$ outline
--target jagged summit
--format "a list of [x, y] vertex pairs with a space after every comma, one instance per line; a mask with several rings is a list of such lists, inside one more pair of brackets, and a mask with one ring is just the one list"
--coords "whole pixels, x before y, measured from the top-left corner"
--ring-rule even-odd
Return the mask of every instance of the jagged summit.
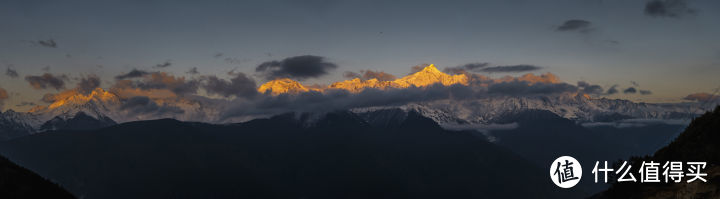
[[366, 88], [371, 88], [382, 89], [394, 86], [391, 81], [380, 81], [374, 78], [367, 80], [362, 80], [358, 78], [353, 78], [355, 79], [332, 83], [327, 89], [342, 89], [347, 90], [354, 93], [359, 92]]
[[262, 85], [258, 88], [258, 92], [263, 93], [269, 92], [273, 95], [277, 95], [285, 93], [290, 93], [294, 94], [302, 92], [307, 92], [311, 90], [309, 89], [298, 82], [288, 78], [279, 78], [281, 79], [276, 79], [268, 82]]
[[465, 74], [453, 75], [449, 75], [440, 71], [432, 64], [431, 64], [422, 70], [412, 74], [399, 79], [392, 81], [404, 88], [412, 86], [421, 87], [427, 86], [438, 83], [447, 86], [455, 84], [459, 84], [468, 85], [468, 78]]
[[91, 92], [87, 94], [83, 94], [73, 90], [66, 92], [61, 93], [54, 96], [55, 101], [46, 108], [51, 109], [55, 109], [60, 108], [64, 106], [81, 105], [92, 102], [101, 103], [115, 103], [119, 102], [119, 97], [112, 93], [108, 92], [101, 88], [96, 88]]
[[274, 95], [285, 93], [295, 94], [303, 92], [307, 92], [312, 90], [321, 92], [330, 89], [341, 89], [356, 93], [368, 88], [382, 89], [393, 88], [424, 87], [439, 83], [446, 86], [457, 84], [468, 85], [468, 78], [465, 74], [455, 75], [449, 75], [440, 71], [432, 64], [422, 70], [404, 77], [390, 81], [381, 81], [375, 78], [367, 80], [363, 80], [358, 78], [337, 82], [334, 83], [327, 87], [318, 89], [308, 88], [293, 80], [286, 78], [278, 79], [265, 83], [258, 88], [259, 92], [264, 93], [268, 91]]
[[112, 119], [107, 117], [101, 116], [98, 118], [92, 117], [81, 111], [76, 113], [73, 117], [68, 119], [64, 119], [60, 117], [56, 117], [44, 123], [40, 126], [40, 131], [57, 130], [89, 130], [96, 129], [109, 126], [117, 124]]
[[101, 88], [97, 88], [86, 94], [81, 93], [76, 90], [70, 90], [46, 97], [53, 102], [46, 107], [42, 107], [34, 108], [31, 112], [40, 116], [47, 120], [56, 117], [60, 117], [64, 119], [68, 119], [81, 112], [96, 118], [108, 117], [108, 115], [114, 112], [121, 103], [120, 97]]

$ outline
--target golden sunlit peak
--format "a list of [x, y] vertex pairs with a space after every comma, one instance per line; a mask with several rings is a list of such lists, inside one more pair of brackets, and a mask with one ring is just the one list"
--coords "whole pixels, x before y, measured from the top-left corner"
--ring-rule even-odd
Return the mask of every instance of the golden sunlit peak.
[[273, 95], [278, 95], [284, 93], [294, 93], [307, 92], [311, 89], [309, 89], [298, 82], [288, 78], [279, 78], [281, 79], [276, 79], [268, 82], [262, 85], [258, 88], [258, 92], [265, 93], [269, 91]]
[[83, 104], [93, 100], [104, 102], [116, 102], [120, 100], [115, 94], [108, 92], [101, 88], [97, 88], [87, 94], [83, 94], [74, 89], [73, 90], [69, 90], [56, 94], [50, 97], [55, 101], [46, 108], [53, 109], [69, 104]]
[[330, 89], [340, 89], [349, 91], [353, 93], [361, 92], [363, 90], [367, 88], [382, 89], [393, 88], [424, 87], [435, 84], [441, 84], [445, 86], [456, 84], [468, 85], [468, 78], [465, 74], [453, 75], [449, 75], [440, 71], [432, 63], [421, 70], [408, 76], [390, 81], [381, 81], [375, 78], [367, 80], [356, 78], [355, 79], [336, 82], [325, 88], [308, 88], [297, 82], [287, 78], [278, 79], [265, 83], [258, 88], [258, 92], [265, 93], [269, 91], [272, 95], [276, 95], [284, 93], [289, 93], [294, 94], [302, 92], [315, 91], [321, 92]]
[[459, 84], [468, 85], [468, 78], [465, 74], [453, 75], [449, 75], [438, 70], [434, 65], [435, 64], [431, 64], [422, 70], [413, 74], [407, 76], [393, 81], [395, 83], [399, 85], [399, 87], [406, 88], [410, 86], [423, 87], [438, 83], [447, 86], [455, 84]]

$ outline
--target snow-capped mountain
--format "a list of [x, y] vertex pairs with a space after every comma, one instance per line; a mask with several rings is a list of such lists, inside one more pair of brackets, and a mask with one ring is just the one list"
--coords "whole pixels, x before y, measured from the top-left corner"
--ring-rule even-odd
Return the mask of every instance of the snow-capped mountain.
[[110, 126], [117, 124], [115, 121], [110, 118], [102, 116], [98, 118], [93, 117], [88, 115], [83, 112], [79, 112], [71, 118], [67, 119], [58, 116], [44, 123], [40, 127], [39, 131], [62, 130], [90, 130]]
[[[527, 110], [546, 110], [564, 118], [570, 119], [579, 123], [602, 122], [612, 122], [630, 119], [688, 120], [703, 112], [708, 107], [700, 107], [695, 103], [662, 104], [640, 103], [619, 99], [593, 98], [580, 93], [514, 96], [510, 95], [494, 95], [488, 93], [470, 98], [459, 99], [445, 98], [438, 100], [413, 102], [392, 106], [355, 108], [350, 111], [357, 113], [372, 113], [374, 118], [397, 118], [397, 112], [381, 110], [394, 109], [416, 112], [437, 122], [445, 127], [469, 127], [507, 123], [507, 116]], [[52, 101], [50, 105], [37, 107], [26, 113], [7, 111], [0, 116], [0, 130], [5, 131], [6, 137], [23, 132], [32, 133], [45, 130], [60, 129], [71, 123], [93, 120], [90, 122], [79, 122], [101, 126], [131, 121], [170, 118], [185, 121], [205, 122], [212, 123], [235, 122], [238, 121], [221, 117], [232, 101], [195, 96], [152, 98], [145, 96], [126, 95], [122, 97], [110, 91], [97, 88], [88, 93], [81, 93], [74, 89], [51, 95], [47, 101]], [[421, 88], [433, 85], [453, 86], [460, 85], [466, 86], [470, 84], [468, 77], [463, 74], [457, 75], [447, 75], [431, 65], [411, 75], [390, 81], [380, 81], [376, 79], [365, 80], [355, 79], [336, 83], [324, 88], [310, 88], [287, 78], [274, 80], [262, 85], [258, 88], [259, 92], [273, 95], [284, 94], [290, 95], [310, 91], [321, 92], [341, 88], [356, 94], [366, 88], [383, 89]], [[485, 82], [506, 82], [521, 81], [531, 84], [539, 82], [552, 84], [560, 82], [550, 74], [539, 76], [528, 74], [518, 78], [484, 79]], [[241, 116], [243, 121], [265, 116]], [[394, 114], [386, 117], [381, 114]], [[72, 120], [80, 115], [81, 119]]]
[[[659, 119], [664, 120], [673, 119], [688, 120], [705, 110], [696, 104], [662, 104], [638, 103], [627, 100], [600, 98], [593, 98], [580, 92], [555, 94], [514, 96], [510, 95], [495, 95], [488, 93], [468, 99], [448, 99], [428, 101], [414, 102], [399, 106], [379, 107], [368, 107], [356, 108], [351, 111], [362, 113], [384, 109], [399, 108], [406, 111], [412, 110], [447, 126], [489, 124], [501, 122], [506, 115], [528, 110], [546, 110], [565, 118], [581, 123], [592, 122], [609, 122], [627, 119]], [[334, 83], [327, 87], [314, 90], [318, 92], [335, 89], [343, 89], [356, 94], [368, 88], [383, 90], [392, 88], [425, 87], [439, 84], [445, 86], [462, 85], [482, 89], [487, 89], [487, 84], [514, 82], [522, 82], [529, 85], [538, 84], [557, 84], [561, 83], [555, 75], [545, 74], [538, 76], [528, 74], [518, 77], [507, 76], [499, 79], [492, 79], [485, 77], [473, 76], [475, 85], [471, 85], [470, 78], [464, 74], [454, 75], [445, 74], [430, 64], [422, 70], [404, 77], [389, 81], [380, 81], [376, 79], [362, 80], [358, 78]], [[272, 90], [273, 94], [287, 93], [291, 94], [311, 91], [301, 84], [289, 79], [282, 79], [269, 82], [260, 87], [261, 92]]]
[[703, 111], [696, 106], [688, 104], [660, 104], [638, 103], [626, 100], [600, 98], [595, 99], [580, 95], [574, 96], [559, 95], [555, 96], [525, 96], [521, 97], [499, 96], [491, 96], [470, 100], [442, 100], [420, 103], [414, 103], [401, 106], [358, 108], [351, 110], [357, 113], [364, 113], [396, 108], [407, 111], [414, 111], [434, 120], [444, 126], [483, 125], [506, 122], [505, 116], [527, 110], [546, 110], [564, 118], [570, 119], [579, 123], [590, 122], [611, 122], [626, 119], [685, 120], [690, 119]]
[[421, 87], [426, 87], [435, 84], [440, 84], [446, 86], [457, 84], [468, 85], [469, 79], [465, 74], [450, 75], [440, 71], [432, 64], [419, 71], [404, 77], [389, 81], [381, 81], [377, 79], [362, 80], [358, 78], [337, 82], [322, 88], [309, 88], [296, 81], [287, 78], [283, 78], [270, 81], [262, 85], [258, 88], [258, 92], [263, 93], [269, 92], [273, 95], [286, 94], [294, 94], [311, 91], [320, 92], [338, 89], [349, 91], [353, 93], [357, 93], [367, 88], [381, 89], [396, 88]]
[[41, 120], [46, 121], [58, 117], [62, 119], [67, 120], [82, 112], [96, 119], [100, 118], [117, 116], [117, 111], [121, 104], [120, 98], [116, 95], [99, 88], [98, 88], [87, 94], [81, 94], [74, 90], [65, 91], [54, 96], [54, 102], [45, 107], [38, 107], [30, 111], [32, 113], [38, 116]]
[[38, 119], [36, 115], [30, 113], [22, 112], [16, 112], [11, 109], [0, 113], [0, 141], [31, 134], [32, 133], [36, 132], [37, 127], [43, 122]]

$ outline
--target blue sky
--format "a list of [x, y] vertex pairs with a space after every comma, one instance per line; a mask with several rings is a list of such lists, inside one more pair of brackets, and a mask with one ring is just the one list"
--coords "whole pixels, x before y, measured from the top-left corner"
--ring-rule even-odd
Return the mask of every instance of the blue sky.
[[[406, 75], [414, 64], [433, 63], [442, 68], [477, 62], [487, 62], [497, 65], [529, 64], [544, 67], [532, 73], [552, 72], [567, 82], [586, 81], [608, 87], [617, 84], [622, 88], [632, 86], [631, 81], [638, 82], [638, 88], [653, 91], [652, 95], [617, 95], [611, 97], [652, 102], [674, 102], [691, 93], [710, 92], [720, 85], [720, 16], [720, 2], [712, 0], [662, 1], [684, 3], [688, 12], [681, 11], [679, 16], [652, 16], [644, 11], [649, 0], [582, 0], [548, 1], [515, 0], [495, 1], [342, 1], [320, 0], [301, 1], [283, 0], [250, 1], [14, 1], [0, 1], [0, 67], [4, 71], [9, 67], [17, 71], [21, 77], [0, 76], [0, 86], [12, 94], [4, 107], [11, 108], [23, 101], [37, 101], [44, 93], [58, 92], [52, 89], [34, 90], [22, 77], [47, 72], [75, 77], [94, 74], [103, 80], [103, 87], [110, 86], [115, 75], [129, 71], [133, 68], [164, 71], [182, 76], [193, 66], [201, 73], [222, 76], [232, 69], [252, 75], [259, 63], [301, 55], [315, 55], [324, 57], [339, 66], [327, 76], [304, 80], [305, 84], [324, 84], [343, 79], [342, 72], [368, 69], [379, 70], [399, 76]], [[556, 31], [557, 27], [572, 19], [589, 21], [588, 31]], [[56, 48], [38, 46], [37, 41], [50, 39], [58, 43]], [[166, 62], [173, 63], [170, 67], [159, 69], [152, 66]], [[522, 73], [486, 74], [491, 76], [518, 75]], [[263, 78], [256, 77], [259, 84]]]

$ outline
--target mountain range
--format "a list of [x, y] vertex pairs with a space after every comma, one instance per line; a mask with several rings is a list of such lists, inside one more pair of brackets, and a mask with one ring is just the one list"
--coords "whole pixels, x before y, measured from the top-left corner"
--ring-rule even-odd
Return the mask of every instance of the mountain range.
[[[514, 128], [490, 130], [486, 132], [471, 130], [447, 130], [431, 119], [416, 111], [396, 108], [362, 112], [341, 111], [322, 114], [316, 113], [292, 113], [240, 123], [220, 124], [185, 122], [169, 119], [130, 122], [94, 129], [64, 129], [47, 131], [13, 139], [0, 144], [0, 153], [43, 176], [58, 182], [78, 197], [91, 198], [136, 197], [140, 195], [151, 197], [191, 196], [209, 197], [201, 194], [216, 193], [215, 197], [277, 197], [348, 198], [343, 193], [363, 193], [359, 197], [393, 197], [432, 198], [453, 193], [458, 197], [522, 198], [533, 197], [572, 198], [585, 197], [608, 187], [596, 184], [582, 183], [575, 189], [558, 192], [543, 173], [544, 168], [559, 155], [571, 155], [588, 164], [595, 159], [618, 159], [647, 154], [668, 143], [685, 126], [660, 123], [634, 127], [596, 126], [586, 127], [546, 110], [528, 110], [503, 117], [518, 125]], [[509, 186], [521, 191], [505, 192]], [[117, 193], [121, 188], [126, 195]], [[79, 113], [80, 119], [87, 116]]]
[[[527, 110], [546, 110], [564, 118], [589, 125], [621, 125], [628, 122], [635, 123], [651, 120], [685, 123], [702, 112], [704, 108], [695, 103], [658, 104], [635, 102], [619, 99], [595, 98], [581, 93], [551, 95], [489, 95], [468, 99], [445, 99], [411, 102], [399, 105], [354, 107], [352, 111], [358, 113], [399, 108], [408, 111], [412, 110], [432, 119], [445, 128], [452, 129], [464, 129], [485, 130], [489, 127], [506, 121], [505, 116], [515, 114]], [[227, 108], [226, 104], [205, 100], [195, 100], [191, 98], [157, 99], [147, 99], [123, 98], [100, 87], [88, 93], [82, 93], [72, 90], [56, 94], [49, 105], [36, 107], [27, 112], [16, 112], [10, 109], [0, 114], [0, 139], [5, 140], [16, 137], [52, 129], [59, 129], [56, 126], [75, 117], [81, 112], [86, 120], [93, 118], [101, 126], [132, 121], [172, 118], [184, 121], [215, 123], [227, 123], [228, 119], [221, 116]], [[362, 80], [358, 78], [334, 83], [324, 88], [304, 86], [300, 83], [287, 78], [274, 80], [259, 86], [257, 91], [274, 95], [291, 95], [309, 92], [326, 92], [334, 90], [344, 90], [355, 93], [368, 89], [378, 89], [382, 90], [414, 87], [424, 88], [436, 85], [444, 86], [467, 85], [472, 79], [464, 74], [448, 75], [431, 65], [416, 73], [390, 81], [380, 81], [376, 79]], [[529, 74], [515, 79], [529, 82], [551, 83], [559, 81], [550, 74], [539, 76]], [[141, 103], [151, 111], [128, 108], [128, 104]], [[513, 81], [509, 77], [486, 81], [506, 82]], [[270, 115], [249, 116], [239, 121], [265, 117]]]
[[554, 190], [543, 169], [509, 150], [491, 143], [471, 132], [445, 130], [432, 120], [417, 113], [398, 110], [391, 114], [360, 115], [347, 111], [334, 112], [321, 115], [311, 114], [284, 114], [265, 119], [257, 119], [242, 123], [220, 125], [177, 121], [169, 119], [130, 122], [89, 131], [67, 130], [51, 131], [14, 139], [0, 144], [0, 153], [43, 176], [54, 180], [80, 198], [166, 198], [171, 197], [194, 198], [349, 198], [525, 198], [534, 197], [557, 198], [576, 198], [590, 193]]

